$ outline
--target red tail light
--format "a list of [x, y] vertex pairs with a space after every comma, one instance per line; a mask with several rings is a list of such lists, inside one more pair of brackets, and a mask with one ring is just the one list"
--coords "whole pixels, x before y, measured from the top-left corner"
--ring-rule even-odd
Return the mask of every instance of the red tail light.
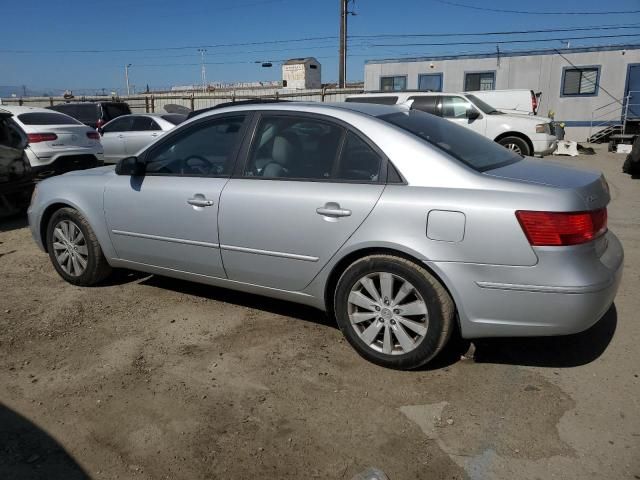
[[56, 140], [58, 138], [56, 134], [52, 133], [31, 133], [29, 134], [28, 135], [28, 139], [29, 143], [36, 143]]
[[598, 238], [607, 231], [607, 212], [604, 208], [595, 211], [579, 212], [551, 212], [529, 211], [517, 211], [516, 216], [524, 232], [532, 246], [561, 246], [582, 244]]
[[86, 134], [89, 139], [93, 139], [96, 140], [100, 139], [100, 136], [98, 132], [94, 131], [89, 131], [91, 132], [87, 132]]

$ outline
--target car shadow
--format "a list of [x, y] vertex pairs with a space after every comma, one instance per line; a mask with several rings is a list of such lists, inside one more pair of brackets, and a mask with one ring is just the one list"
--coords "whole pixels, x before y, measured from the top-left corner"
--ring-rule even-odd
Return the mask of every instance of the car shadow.
[[72, 480], [89, 479], [90, 477], [65, 449], [50, 435], [32, 422], [0, 402], [0, 479], [25, 480], [43, 479], [52, 480]]
[[[462, 360], [478, 363], [487, 363], [556, 368], [568, 368], [588, 364], [599, 358], [611, 342], [617, 327], [617, 311], [614, 303], [598, 322], [586, 331], [571, 335], [548, 337], [502, 338], [469, 340], [462, 338], [457, 326], [448, 343], [436, 358], [420, 369], [430, 371], [449, 367]], [[297, 319], [337, 329], [336, 321], [325, 313], [315, 308], [282, 300], [166, 277], [125, 271], [115, 273], [122, 277], [111, 280], [112, 284], [141, 280], [140, 284], [168, 290], [230, 304], [247, 307]]]
[[617, 327], [617, 311], [614, 303], [599, 321], [586, 331], [572, 335], [548, 337], [485, 339], [474, 341], [475, 349], [473, 356], [475, 363], [486, 363], [507, 364], [553, 368], [569, 368], [583, 365], [593, 362], [603, 354], [613, 338]]
[[28, 227], [28, 220], [25, 214], [19, 214], [12, 216], [8, 217], [0, 218], [0, 233], [7, 232]]
[[241, 292], [224, 288], [220, 288], [173, 278], [153, 275], [140, 282], [142, 284], [217, 301], [256, 309], [279, 315], [286, 316], [309, 322], [338, 329], [336, 322], [320, 310], [308, 306], [249, 293]]

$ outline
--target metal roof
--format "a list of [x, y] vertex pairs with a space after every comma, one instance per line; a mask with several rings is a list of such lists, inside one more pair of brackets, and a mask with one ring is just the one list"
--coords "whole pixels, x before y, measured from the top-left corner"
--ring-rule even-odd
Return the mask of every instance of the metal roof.
[[[521, 51], [501, 51], [499, 54], [500, 58], [522, 56], [545, 55], [552, 55], [560, 53], [564, 54], [571, 53], [583, 53], [590, 52], [611, 51], [634, 50], [640, 49], [640, 44], [624, 44], [620, 45], [585, 47], [564, 48], [552, 49], [541, 49]], [[465, 59], [494, 58], [498, 56], [496, 50], [491, 52], [472, 54], [447, 55], [424, 57], [410, 57], [390, 59], [369, 60], [365, 60], [365, 64], [401, 63], [412, 62], [421, 62]]]
[[313, 57], [306, 57], [302, 58], [295, 58], [287, 60], [284, 64], [285, 65], [303, 64], [304, 63], [309, 62], [320, 63]]

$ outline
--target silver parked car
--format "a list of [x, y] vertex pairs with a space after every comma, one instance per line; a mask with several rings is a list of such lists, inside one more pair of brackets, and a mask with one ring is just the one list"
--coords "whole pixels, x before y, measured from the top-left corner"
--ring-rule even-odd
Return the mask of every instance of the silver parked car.
[[70, 283], [90, 286], [104, 279], [114, 267], [129, 268], [313, 305], [334, 315], [345, 337], [362, 356], [383, 366], [406, 369], [427, 363], [444, 347], [454, 327], [465, 337], [557, 335], [582, 331], [596, 322], [612, 304], [622, 273], [623, 249], [615, 235], [607, 230], [606, 207], [610, 199], [606, 181], [600, 172], [577, 170], [536, 159], [522, 157], [469, 130], [426, 113], [397, 106], [361, 104], [270, 103], [216, 108], [186, 121], [135, 157], [125, 158], [115, 166], [75, 172], [39, 183], [28, 214], [34, 240], [48, 253], [57, 272]]
[[119, 116], [98, 129], [104, 151], [104, 163], [115, 163], [121, 159], [135, 154], [148, 145], [186, 119], [186, 115], [165, 113], [166, 114], [135, 114]]

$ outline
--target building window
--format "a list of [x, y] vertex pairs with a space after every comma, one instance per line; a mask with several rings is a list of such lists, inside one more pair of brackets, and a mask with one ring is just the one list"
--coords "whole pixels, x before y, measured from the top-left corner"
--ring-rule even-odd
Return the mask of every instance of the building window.
[[381, 77], [380, 86], [381, 91], [401, 91], [406, 90], [407, 78], [406, 76], [387, 76], [385, 77]]
[[593, 96], [597, 95], [599, 79], [600, 66], [590, 66], [588, 67], [571, 68], [565, 67], [563, 71], [561, 94], [563, 96]]
[[465, 73], [464, 90], [466, 91], [495, 90], [495, 71], [489, 71], [487, 72], [479, 72]]
[[418, 78], [418, 90], [424, 91], [428, 91], [441, 92], [443, 83], [443, 73], [436, 73], [434, 74], [420, 74]]

